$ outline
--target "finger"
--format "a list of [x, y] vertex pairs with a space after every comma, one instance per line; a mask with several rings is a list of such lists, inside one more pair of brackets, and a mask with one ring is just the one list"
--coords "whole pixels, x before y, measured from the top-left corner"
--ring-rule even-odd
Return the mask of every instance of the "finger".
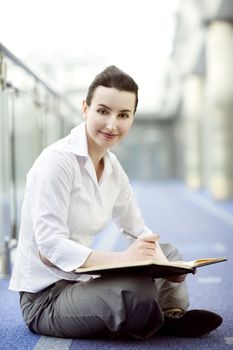
[[184, 281], [186, 277], [186, 275], [179, 275], [175, 276], [169, 276], [165, 278], [171, 282], [178, 283], [179, 283]]
[[140, 240], [135, 244], [140, 248], [146, 248], [144, 249], [149, 248], [155, 249], [156, 247], [156, 246], [155, 242]]
[[178, 276], [177, 281], [180, 282], [184, 281], [184, 277], [182, 276]]
[[145, 242], [143, 246], [147, 249], [151, 249], [156, 250], [156, 246], [155, 242]]
[[141, 240], [145, 241], [146, 242], [151, 242], [155, 243], [157, 240], [157, 236], [152, 233], [146, 233], [148, 234], [144, 234], [138, 237], [142, 239]]
[[154, 246], [155, 247], [151, 246], [153, 247], [149, 246], [143, 246], [141, 249], [141, 250], [146, 252], [150, 252], [154, 254], [155, 254], [156, 250], [156, 247]]
[[153, 254], [155, 254], [155, 250], [151, 249], [146, 249], [145, 252], [151, 254], [155, 255]]

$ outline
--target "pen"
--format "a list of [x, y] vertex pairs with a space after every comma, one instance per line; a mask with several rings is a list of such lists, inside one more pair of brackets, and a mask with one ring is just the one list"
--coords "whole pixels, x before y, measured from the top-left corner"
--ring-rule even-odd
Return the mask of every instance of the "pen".
[[[139, 238], [134, 234], [134, 233], [123, 228], [122, 229], [121, 227], [120, 232], [125, 234], [135, 239]], [[155, 245], [158, 245], [158, 241], [157, 242], [156, 240]]]
[[134, 234], [134, 233], [123, 228], [122, 229], [121, 227], [120, 232], [125, 234], [135, 239], [139, 238]]

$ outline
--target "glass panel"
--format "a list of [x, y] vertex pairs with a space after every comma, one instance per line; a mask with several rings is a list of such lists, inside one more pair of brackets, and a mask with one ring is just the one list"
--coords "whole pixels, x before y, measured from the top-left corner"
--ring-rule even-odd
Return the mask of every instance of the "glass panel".
[[3, 270], [9, 271], [9, 264], [3, 265], [4, 257], [2, 253], [2, 249], [6, 238], [17, 238], [20, 224], [20, 215], [22, 202], [23, 200], [26, 175], [35, 160], [43, 148], [68, 134], [71, 128], [81, 121], [81, 116], [77, 117], [75, 111], [59, 96], [47, 89], [44, 85], [11, 61], [6, 58], [7, 64], [7, 78], [8, 84], [6, 90], [0, 90], [0, 275]]
[[11, 227], [11, 167], [10, 156], [11, 150], [10, 150], [9, 127], [9, 120], [8, 97], [8, 91], [0, 91], [0, 248], [4, 243], [4, 236], [10, 237]]

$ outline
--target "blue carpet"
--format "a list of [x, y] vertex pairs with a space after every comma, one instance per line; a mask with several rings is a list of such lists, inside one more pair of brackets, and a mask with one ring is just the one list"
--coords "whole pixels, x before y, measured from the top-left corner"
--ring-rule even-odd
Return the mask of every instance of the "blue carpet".
[[[226, 206], [222, 203], [215, 203], [209, 198], [201, 193], [195, 193], [179, 182], [164, 182], [160, 183], [150, 182], [133, 182], [139, 204], [149, 227], [160, 234], [162, 242], [170, 242], [176, 245], [185, 260], [192, 260], [203, 257], [209, 257], [224, 256], [228, 257], [228, 262], [206, 267], [200, 268], [197, 274], [188, 276], [187, 280], [190, 297], [190, 308], [204, 308], [223, 315], [224, 321], [217, 331], [211, 333], [208, 337], [197, 339], [186, 339], [167, 337], [155, 337], [146, 341], [123, 340], [119, 341], [97, 340], [73, 340], [66, 346], [57, 344], [55, 338], [51, 340], [49, 347], [44, 347], [44, 350], [66, 349], [73, 350], [117, 349], [121, 350], [132, 349], [136, 350], [151, 349], [167, 350], [171, 348], [175, 350], [187, 349], [216, 350], [229, 349], [233, 348], [233, 301], [232, 294], [233, 286], [232, 269], [233, 216], [231, 210], [232, 202], [228, 201]], [[7, 290], [8, 280], [0, 280], [0, 350], [41, 348], [37, 346], [44, 337], [30, 333], [23, 322], [18, 303], [18, 294]], [[119, 238], [116, 243], [117, 249], [122, 249], [125, 245], [124, 238]]]
[[24, 349], [26, 350], [33, 349], [38, 340], [41, 336], [32, 334], [25, 325], [23, 320], [19, 306], [19, 299], [18, 294], [8, 290], [9, 280], [0, 280], [0, 349], [3, 350], [19, 350]]

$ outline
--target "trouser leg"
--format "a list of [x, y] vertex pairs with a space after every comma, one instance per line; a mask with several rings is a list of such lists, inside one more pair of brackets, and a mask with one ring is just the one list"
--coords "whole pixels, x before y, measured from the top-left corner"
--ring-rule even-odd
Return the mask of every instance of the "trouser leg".
[[[23, 314], [30, 329], [38, 333], [52, 336], [78, 338], [87, 337], [131, 335], [143, 338], [147, 338], [156, 332], [163, 324], [163, 315], [159, 305], [156, 299], [156, 290], [152, 278], [113, 277], [115, 278], [99, 278], [91, 280], [87, 282], [74, 283], [65, 281], [61, 281], [56, 284], [54, 288], [60, 288], [60, 292], [56, 291], [56, 295], [54, 298], [52, 289], [49, 298], [40, 310], [34, 310], [34, 315], [31, 315], [26, 309], [27, 302], [25, 297], [21, 299], [21, 303]], [[40, 309], [42, 304], [39, 299]]]
[[[159, 278], [155, 279], [155, 283], [157, 291], [157, 299], [159, 303], [162, 310], [170, 308], [180, 308], [186, 310], [189, 304], [188, 293], [187, 289], [186, 282], [177, 283], [171, 282], [165, 279]], [[161, 248], [169, 261], [177, 261], [182, 259], [177, 249], [173, 245], [169, 244], [161, 244]]]

